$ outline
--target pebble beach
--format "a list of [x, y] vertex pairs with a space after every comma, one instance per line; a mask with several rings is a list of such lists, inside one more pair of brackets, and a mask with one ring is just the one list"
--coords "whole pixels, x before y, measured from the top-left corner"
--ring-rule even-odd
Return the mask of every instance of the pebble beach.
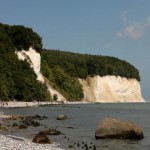
[[[5, 135], [0, 133], [0, 150], [62, 150], [64, 149], [57, 147], [60, 145], [56, 143], [52, 144], [40, 144], [32, 142], [32, 140], [31, 139], [27, 139], [22, 137], [18, 137], [10, 135]], [[44, 102], [8, 102], [3, 104], [1, 103], [0, 107], [31, 107], [41, 105], [51, 104], [52, 103]], [[3, 114], [3, 112], [0, 112], [0, 124], [2, 123], [3, 119], [10, 118], [11, 116]]]
[[17, 137], [8, 135], [4, 135], [0, 134], [0, 150], [64, 150], [60, 148], [57, 147], [60, 145], [56, 144], [37, 144], [32, 142], [28, 139], [26, 139], [21, 137]]

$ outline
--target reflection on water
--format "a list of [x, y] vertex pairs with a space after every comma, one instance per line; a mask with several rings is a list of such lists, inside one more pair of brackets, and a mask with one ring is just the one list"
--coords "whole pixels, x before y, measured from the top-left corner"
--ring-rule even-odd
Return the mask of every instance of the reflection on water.
[[[51, 128], [55, 128], [65, 134], [64, 135], [56, 136], [50, 136], [50, 139], [57, 142], [61, 144], [61, 147], [68, 149], [67, 148], [69, 145], [70, 149], [81, 149], [85, 148], [85, 144], [87, 144], [88, 148], [94, 149], [94, 144], [98, 149], [111, 150], [149, 150], [150, 132], [150, 122], [149, 118], [150, 114], [150, 103], [132, 104], [134, 103], [129, 104], [87, 104], [65, 105], [52, 105], [43, 107], [23, 108], [1, 108], [0, 111], [3, 111], [8, 114], [32, 115], [38, 114], [42, 116], [47, 115], [48, 119], [39, 121], [43, 124]], [[114, 117], [131, 121], [136, 122], [143, 130], [145, 138], [141, 141], [131, 140], [119, 140], [111, 139], [95, 140], [95, 131], [97, 127], [100, 120], [107, 116]], [[25, 130], [12, 130], [10, 134], [14, 134], [20, 136], [24, 136], [30, 138], [35, 134], [44, 129], [43, 127], [38, 127], [36, 128], [30, 127]], [[56, 120], [56, 117], [61, 114], [65, 114], [68, 118], [67, 120], [61, 121]]]

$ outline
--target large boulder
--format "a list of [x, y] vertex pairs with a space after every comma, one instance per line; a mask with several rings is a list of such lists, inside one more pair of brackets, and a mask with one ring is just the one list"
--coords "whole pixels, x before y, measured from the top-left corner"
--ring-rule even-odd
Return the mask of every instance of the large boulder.
[[140, 140], [144, 138], [143, 132], [142, 132], [141, 128], [136, 125], [136, 124], [129, 122], [114, 118], [104, 118], [99, 124], [99, 125], [95, 133], [95, 138], [98, 139], [110, 138], [119, 139], [135, 139]]

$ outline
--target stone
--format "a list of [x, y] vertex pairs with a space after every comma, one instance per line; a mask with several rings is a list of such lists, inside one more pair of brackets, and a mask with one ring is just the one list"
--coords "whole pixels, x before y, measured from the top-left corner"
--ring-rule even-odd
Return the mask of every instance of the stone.
[[18, 115], [14, 115], [10, 118], [13, 120], [23, 120], [25, 118], [22, 116]]
[[68, 118], [66, 116], [62, 114], [63, 115], [59, 115], [57, 118], [57, 120], [64, 120]]
[[99, 124], [99, 125], [95, 133], [95, 138], [98, 139], [112, 138], [115, 139], [135, 139], [140, 140], [144, 138], [143, 132], [140, 127], [137, 127], [139, 126], [133, 123], [129, 122], [114, 118], [104, 118]]
[[20, 124], [22, 125], [19, 125], [19, 129], [27, 129], [28, 127], [28, 126], [24, 124]]
[[2, 126], [0, 123], [0, 130], [7, 130], [7, 127], [6, 126]]
[[32, 142], [42, 144], [53, 144], [53, 142], [48, 138], [49, 137], [41, 133], [40, 133], [36, 135], [35, 136], [32, 141]]
[[12, 124], [13, 127], [17, 127], [18, 125], [16, 122]]
[[28, 126], [32, 125], [32, 126], [36, 127], [40, 126], [40, 123], [36, 121], [34, 121], [32, 116], [27, 116], [22, 122]]
[[50, 129], [43, 131], [39, 132], [39, 134], [50, 135], [59, 135], [63, 134], [59, 131], [55, 129]]

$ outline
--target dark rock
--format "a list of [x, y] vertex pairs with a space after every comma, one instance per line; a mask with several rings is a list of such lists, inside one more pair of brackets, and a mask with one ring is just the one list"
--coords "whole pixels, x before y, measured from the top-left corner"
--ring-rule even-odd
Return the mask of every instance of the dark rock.
[[30, 126], [28, 125], [32, 125], [33, 121], [33, 118], [30, 116], [29, 116], [25, 117], [25, 118], [22, 122], [27, 125]]
[[55, 129], [50, 129], [43, 131], [39, 132], [40, 134], [49, 135], [59, 135], [63, 134], [59, 131]]
[[96, 146], [94, 144], [93, 150], [96, 150]]
[[33, 139], [32, 142], [42, 144], [52, 144], [53, 143], [46, 135], [39, 133], [41, 134], [37, 134]]
[[35, 127], [40, 126], [40, 123], [36, 121], [34, 121], [32, 116], [27, 116], [22, 122], [28, 126], [30, 126], [31, 125]]
[[2, 126], [0, 123], [0, 130], [7, 130], [7, 127], [6, 126]]
[[65, 128], [74, 129], [74, 127], [73, 127], [67, 127]]
[[75, 148], [75, 146], [71, 145], [69, 145], [68, 148]]
[[64, 120], [68, 118], [66, 116], [62, 114], [63, 115], [59, 115], [57, 118], [57, 120]]
[[47, 119], [48, 117], [47, 116], [43, 116], [42, 118]]
[[32, 118], [34, 119], [38, 119], [43, 118], [41, 116], [37, 114], [38, 115], [33, 115]]
[[18, 126], [18, 125], [16, 122], [11, 125], [14, 127]]
[[11, 119], [14, 120], [23, 120], [25, 118], [22, 116], [18, 115], [15, 115], [11, 116]]
[[19, 129], [24, 129], [28, 128], [28, 126], [24, 124], [20, 124], [22, 125], [19, 125]]
[[102, 120], [99, 125], [95, 133], [95, 138], [98, 139], [110, 138], [119, 139], [135, 139], [140, 140], [144, 138], [142, 130], [137, 125], [130, 122], [119, 120], [121, 119], [111, 118], [106, 118]]
[[86, 144], [84, 145], [86, 150], [88, 150], [88, 145]]
[[80, 147], [80, 144], [78, 142], [77, 147]]
[[32, 117], [33, 119], [37, 119], [41, 120], [49, 118], [46, 116], [41, 116], [37, 114], [38, 115], [33, 115]]

